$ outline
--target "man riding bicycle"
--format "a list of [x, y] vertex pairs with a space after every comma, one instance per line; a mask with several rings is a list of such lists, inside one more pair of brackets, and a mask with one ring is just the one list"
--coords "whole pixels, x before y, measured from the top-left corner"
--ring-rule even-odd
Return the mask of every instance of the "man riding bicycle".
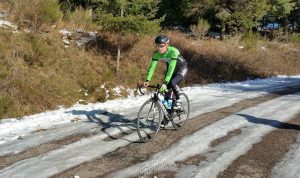
[[[178, 85], [183, 80], [187, 73], [188, 69], [186, 60], [181, 56], [179, 51], [178, 49], [174, 47], [169, 45], [169, 38], [165, 35], [160, 35], [155, 38], [155, 42], [157, 50], [155, 50], [153, 54], [151, 63], [146, 77], [146, 81], [144, 83], [144, 87], [148, 86], [156, 67], [158, 61], [162, 61], [166, 63], [167, 69], [163, 83], [160, 89], [161, 92], [166, 91], [169, 89], [172, 89], [175, 95], [176, 100], [175, 103], [175, 107], [179, 107], [180, 103], [180, 99], [179, 95], [180, 89]], [[170, 93], [168, 96], [170, 99]]]

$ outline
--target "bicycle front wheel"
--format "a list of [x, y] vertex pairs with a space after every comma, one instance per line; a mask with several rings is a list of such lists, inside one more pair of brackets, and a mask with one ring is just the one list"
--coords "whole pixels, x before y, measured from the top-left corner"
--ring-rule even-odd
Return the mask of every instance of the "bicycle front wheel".
[[173, 127], [178, 130], [184, 126], [186, 122], [189, 118], [190, 110], [190, 102], [188, 97], [185, 93], [181, 93], [179, 94], [181, 102], [180, 109], [177, 109], [173, 112], [175, 112], [175, 117], [172, 119], [171, 119]]
[[151, 101], [153, 100], [148, 100], [142, 105], [139, 111], [137, 118], [137, 132], [139, 137], [142, 142], [148, 142], [154, 139], [154, 138], [157, 134], [160, 128], [161, 121], [162, 117], [162, 111], [160, 107], [159, 108], [158, 103]]

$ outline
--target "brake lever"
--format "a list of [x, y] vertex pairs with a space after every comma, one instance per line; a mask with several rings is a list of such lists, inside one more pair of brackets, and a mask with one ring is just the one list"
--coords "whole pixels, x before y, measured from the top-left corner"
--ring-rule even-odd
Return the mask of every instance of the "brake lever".
[[138, 91], [143, 95], [146, 93], [142, 92], [141, 88], [143, 88], [143, 85], [141, 84], [137, 84]]

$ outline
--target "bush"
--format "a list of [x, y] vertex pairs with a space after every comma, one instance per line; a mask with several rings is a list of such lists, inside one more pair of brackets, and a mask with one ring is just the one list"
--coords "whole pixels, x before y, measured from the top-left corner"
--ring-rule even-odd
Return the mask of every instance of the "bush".
[[78, 27], [85, 29], [97, 29], [97, 27], [92, 21], [92, 14], [91, 10], [86, 10], [79, 8], [77, 10], [76, 8], [74, 12], [68, 12], [64, 13], [63, 21], [68, 23], [69, 27], [71, 24], [75, 26], [75, 28], [80, 28]]
[[201, 18], [200, 18], [197, 23], [197, 25], [192, 25], [191, 28], [192, 32], [198, 36], [199, 37], [203, 37], [208, 31], [208, 30], [210, 27], [209, 23], [205, 20]]
[[160, 29], [159, 25], [160, 21], [161, 20], [153, 20], [151, 21], [144, 17], [140, 16], [134, 16], [116, 17], [111, 14], [106, 15], [102, 14], [96, 14], [95, 17], [94, 21], [100, 26], [101, 26], [101, 30], [128, 34], [128, 33], [143, 34], [157, 34]]
[[251, 49], [257, 47], [260, 37], [259, 34], [255, 33], [251, 32], [253, 31], [249, 31], [243, 35], [240, 41], [241, 41], [245, 48], [247, 49]]
[[4, 55], [3, 54], [5, 50], [5, 46], [1, 40], [0, 43], [0, 57]]
[[11, 98], [10, 97], [10, 96], [5, 93], [2, 93], [1, 91], [0, 96], [0, 118], [1, 118], [5, 117], [8, 112], [10, 109], [11, 108], [12, 108], [13, 103]]
[[288, 42], [297, 43], [299, 44], [300, 42], [300, 33], [293, 33], [295, 34], [288, 35], [287, 40]]
[[50, 43], [46, 42], [49, 40], [45, 37], [37, 33], [22, 33], [24, 34], [17, 35], [15, 36], [11, 45], [14, 45], [14, 49], [18, 51], [18, 57], [22, 58], [26, 63], [29, 66], [43, 66], [48, 65], [53, 62], [53, 60], [57, 59], [53, 56], [55, 56], [55, 51], [53, 51], [51, 41]]
[[41, 6], [39, 14], [41, 15], [41, 18], [42, 22], [49, 24], [55, 23], [56, 22], [60, 19], [62, 14], [60, 13], [59, 9], [60, 7], [56, 0], [42, 0], [40, 6]]
[[2, 66], [1, 62], [0, 65], [0, 83], [2, 79], [3, 80], [7, 78], [8, 74], [8, 70], [7, 66]]
[[11, 8], [13, 11], [15, 22], [16, 20], [20, 27], [32, 28], [34, 30], [39, 30], [41, 26], [45, 24], [50, 25], [56, 22], [60, 19], [62, 15], [59, 10], [59, 5], [57, 1], [55, 0], [10, 0]]
[[6, 45], [7, 41], [8, 36], [9, 38], [9, 33], [6, 32], [1, 29], [0, 30], [0, 58], [4, 56], [6, 54], [4, 54], [7, 50], [7, 43]]

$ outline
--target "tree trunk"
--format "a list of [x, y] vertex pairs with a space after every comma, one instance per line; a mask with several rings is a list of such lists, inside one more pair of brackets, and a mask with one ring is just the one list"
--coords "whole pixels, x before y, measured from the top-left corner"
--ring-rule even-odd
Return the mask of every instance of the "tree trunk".
[[117, 64], [116, 73], [118, 74], [119, 73], [120, 61], [121, 48], [119, 44], [118, 46], [117, 57]]
[[284, 20], [284, 35], [288, 35], [288, 21], [286, 17]]
[[225, 21], [221, 20], [221, 27], [220, 40], [223, 41], [224, 40], [225, 30]]
[[[116, 67], [117, 78], [119, 78], [119, 72], [120, 62], [121, 52], [121, 48], [120, 44], [118, 44], [117, 57], [117, 69]], [[124, 9], [123, 11], [124, 7], [121, 7], [121, 9], [120, 13], [121, 17], [123, 17]]]

